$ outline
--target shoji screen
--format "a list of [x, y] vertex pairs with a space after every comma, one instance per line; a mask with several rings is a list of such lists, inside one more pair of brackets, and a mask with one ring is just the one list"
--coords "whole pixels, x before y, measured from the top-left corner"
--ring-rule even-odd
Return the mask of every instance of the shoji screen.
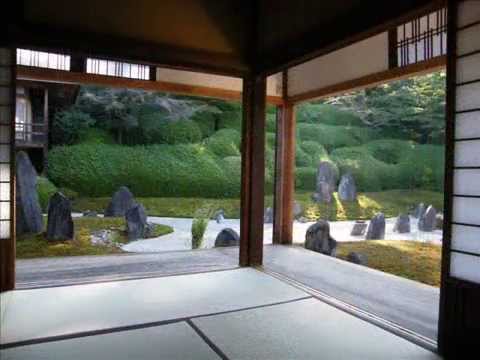
[[460, 279], [480, 283], [480, 1], [465, 1], [460, 3], [457, 10], [456, 67], [455, 81], [456, 85], [455, 97], [454, 166], [453, 183], [451, 253], [450, 276]]
[[14, 76], [15, 70], [15, 51], [5, 48], [0, 48], [0, 253], [0, 291], [13, 288], [14, 284], [14, 225], [13, 196], [14, 198], [13, 183], [13, 168], [12, 164], [13, 158], [13, 130], [15, 99], [15, 80]]
[[440, 312], [439, 335], [439, 348], [445, 357], [455, 359], [478, 358], [478, 345], [480, 330], [480, 1], [464, 1], [448, 0], [448, 7], [447, 98], [447, 135], [446, 195], [443, 265]]

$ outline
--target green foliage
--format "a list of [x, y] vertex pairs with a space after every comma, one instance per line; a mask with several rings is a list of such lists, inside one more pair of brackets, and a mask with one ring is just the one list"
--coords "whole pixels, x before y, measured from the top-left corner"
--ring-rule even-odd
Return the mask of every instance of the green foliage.
[[48, 205], [50, 197], [57, 192], [57, 189], [55, 185], [50, 181], [47, 178], [39, 176], [37, 179], [37, 189], [40, 205], [42, 209], [42, 211], [46, 212], [47, 210]]
[[360, 142], [354, 135], [355, 127], [335, 126], [321, 124], [299, 123], [297, 126], [297, 138], [301, 141], [314, 141], [324, 146], [329, 151], [339, 147], [352, 146], [358, 145]]
[[336, 126], [363, 126], [362, 120], [356, 115], [353, 112], [341, 110], [337, 107], [328, 104], [308, 103], [304, 103], [297, 106], [296, 114], [298, 123], [317, 123]]
[[227, 197], [238, 196], [240, 189], [231, 180], [232, 174], [225, 172], [223, 162], [216, 157], [202, 145], [156, 145], [129, 147], [117, 145], [99, 145], [82, 144], [72, 146], [54, 148], [49, 155], [48, 175], [51, 180], [61, 186], [67, 186], [82, 195], [95, 196], [111, 196], [121, 185], [127, 185], [136, 196], [184, 196]]
[[208, 150], [220, 157], [236, 156], [240, 156], [240, 152], [239, 150], [241, 138], [240, 134], [237, 130], [233, 129], [223, 129], [216, 132], [210, 137], [206, 139], [205, 144]]
[[341, 109], [352, 111], [359, 115], [365, 125], [381, 130], [385, 134], [394, 135], [421, 143], [443, 143], [445, 124], [445, 72], [438, 72], [427, 75], [415, 77], [382, 85], [369, 89], [330, 99], [329, 103], [334, 104]]
[[277, 118], [276, 117], [276, 113], [272, 113], [274, 114], [267, 114], [266, 117], [266, 131], [268, 132], [275, 133], [276, 129], [276, 122]]
[[51, 133], [52, 143], [57, 145], [59, 144], [63, 144], [67, 145], [76, 143], [87, 135], [89, 129], [94, 123], [94, 121], [90, 115], [74, 108], [71, 109], [57, 112], [53, 121]]
[[298, 190], [311, 191], [315, 191], [316, 187], [316, 177], [317, 169], [310, 167], [297, 167], [295, 171], [295, 188]]
[[88, 128], [78, 136], [78, 143], [101, 144], [114, 144], [114, 140], [112, 135], [103, 129], [97, 128]]
[[[306, 166], [310, 166], [317, 167], [320, 161], [329, 160], [328, 154], [324, 147], [318, 143], [313, 141], [305, 141], [300, 144], [301, 149], [310, 159]], [[297, 164], [298, 167], [302, 165]]]
[[201, 208], [196, 211], [192, 223], [191, 231], [192, 237], [192, 249], [196, 249], [200, 248], [203, 242], [203, 238], [208, 225], [208, 223], [213, 214], [212, 207], [204, 207], [206, 208]]
[[158, 135], [155, 142], [157, 143], [172, 144], [183, 144], [196, 143], [201, 141], [202, 137], [202, 133], [197, 123], [192, 121], [186, 120], [178, 120], [180, 121], [161, 122], [158, 126]]
[[334, 150], [331, 154], [331, 158], [337, 165], [341, 174], [349, 172], [354, 176], [359, 191], [379, 191], [387, 189], [396, 189], [402, 187], [397, 175], [397, 170], [394, 165], [390, 165], [374, 158], [365, 147], [345, 147]]
[[381, 161], [385, 162], [389, 164], [397, 164], [400, 160], [406, 154], [411, 152], [414, 147], [413, 143], [409, 141], [394, 139], [382, 139], [370, 142], [365, 145], [366, 150], [375, 158]]

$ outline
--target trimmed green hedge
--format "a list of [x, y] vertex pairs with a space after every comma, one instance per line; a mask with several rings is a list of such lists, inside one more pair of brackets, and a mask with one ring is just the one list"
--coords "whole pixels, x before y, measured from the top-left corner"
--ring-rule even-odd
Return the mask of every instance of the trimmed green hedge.
[[225, 169], [224, 164], [215, 157], [204, 145], [158, 145], [130, 147], [114, 145], [80, 145], [54, 148], [49, 154], [48, 177], [59, 186], [68, 187], [84, 196], [110, 196], [122, 185], [128, 186], [136, 196], [155, 196], [164, 197], [177, 196], [228, 197], [239, 197], [240, 187], [230, 179], [236, 176]]
[[297, 167], [295, 171], [295, 188], [298, 190], [315, 191], [316, 187], [316, 177], [317, 169], [312, 167]]
[[218, 131], [211, 136], [205, 140], [205, 145], [211, 152], [220, 157], [236, 156], [240, 156], [240, 150], [241, 134], [237, 130], [233, 129], [223, 129]]
[[300, 123], [297, 126], [297, 137], [301, 142], [306, 141], [312, 141], [321, 144], [329, 151], [341, 147], [348, 147], [355, 146], [374, 139], [376, 133], [370, 129], [351, 126], [336, 126], [320, 124]]

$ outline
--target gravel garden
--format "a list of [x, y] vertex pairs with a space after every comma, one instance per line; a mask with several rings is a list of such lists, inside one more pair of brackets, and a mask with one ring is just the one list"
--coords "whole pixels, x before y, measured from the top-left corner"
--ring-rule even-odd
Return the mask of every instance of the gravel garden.
[[[17, 198], [19, 203], [17, 257], [22, 258], [184, 250], [239, 245], [241, 107], [239, 103], [148, 93], [142, 91], [81, 87], [75, 105], [56, 111], [51, 123], [53, 148], [49, 151], [47, 165], [38, 176], [26, 153], [17, 153]], [[438, 286], [442, 227], [444, 149], [443, 138], [444, 74], [437, 73], [394, 83], [332, 99], [299, 105], [297, 111], [294, 243], [318, 252]], [[268, 108], [266, 125], [265, 244], [271, 243], [274, 170], [275, 108]]]

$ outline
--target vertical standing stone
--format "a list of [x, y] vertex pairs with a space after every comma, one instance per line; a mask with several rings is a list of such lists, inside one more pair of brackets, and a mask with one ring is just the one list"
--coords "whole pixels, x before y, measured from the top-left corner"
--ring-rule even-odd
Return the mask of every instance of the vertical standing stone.
[[73, 239], [74, 233], [74, 228], [71, 213], [71, 201], [61, 193], [57, 191], [50, 199], [49, 204], [47, 228], [47, 232], [46, 236], [48, 240], [55, 241], [61, 241]]
[[385, 217], [383, 213], [377, 213], [372, 219], [369, 224], [366, 236], [366, 240], [379, 240], [384, 239], [385, 235]]
[[345, 201], [352, 201], [350, 202], [356, 201], [357, 196], [357, 192], [356, 185], [353, 175], [349, 173], [342, 175], [339, 185], [338, 191], [338, 195], [340, 199], [340, 200]]
[[43, 220], [37, 192], [37, 173], [30, 160], [28, 155], [25, 152], [21, 151], [16, 154], [16, 189], [17, 211], [17, 234], [28, 233], [40, 233], [43, 229]]
[[104, 216], [107, 217], [121, 217], [125, 216], [128, 210], [136, 205], [136, 202], [133, 195], [130, 191], [126, 186], [121, 186], [115, 193], [112, 197], [111, 201], [105, 211]]

